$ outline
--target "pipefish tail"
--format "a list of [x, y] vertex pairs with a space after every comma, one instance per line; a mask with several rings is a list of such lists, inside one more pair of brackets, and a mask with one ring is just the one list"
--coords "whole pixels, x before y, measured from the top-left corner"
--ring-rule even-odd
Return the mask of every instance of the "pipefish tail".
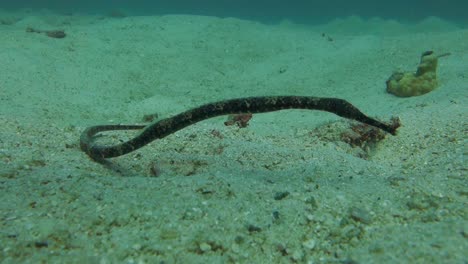
[[[80, 140], [80, 145], [81, 149], [94, 160], [98, 161], [103, 159], [121, 156], [136, 150], [144, 146], [157, 139], [161, 139], [175, 132], [200, 121], [222, 115], [248, 113], [261, 113], [270, 112], [288, 109], [295, 109], [316, 110], [329, 112], [345, 118], [355, 120], [383, 130], [395, 136], [397, 129], [400, 125], [398, 118], [392, 118], [390, 123], [385, 123], [367, 116], [352, 104], [342, 99], [334, 98], [327, 98], [303, 96], [267, 96], [263, 97], [251, 97], [232, 99], [205, 104], [168, 118], [153, 122], [147, 125], [99, 125], [86, 128], [81, 135]], [[99, 145], [94, 142], [94, 136], [99, 133], [113, 130], [142, 130], [139, 134], [125, 142], [114, 145]]]

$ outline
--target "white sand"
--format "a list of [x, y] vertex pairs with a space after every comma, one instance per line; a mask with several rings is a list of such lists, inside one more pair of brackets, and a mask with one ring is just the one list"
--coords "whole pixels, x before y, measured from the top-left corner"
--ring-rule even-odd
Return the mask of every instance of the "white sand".
[[[468, 30], [434, 18], [415, 25], [402, 25], [395, 21], [344, 19], [319, 27], [295, 25], [286, 21], [280, 25], [268, 26], [248, 21], [190, 16], [130, 17], [119, 19], [100, 17], [66, 17], [49, 14], [3, 14], [0, 27], [0, 189], [0, 262], [115, 263], [337, 263], [466, 263], [468, 249], [467, 168], [464, 163], [467, 137]], [[350, 101], [366, 113], [384, 120], [399, 116], [403, 124], [397, 136], [389, 136], [370, 152], [367, 159], [361, 158], [363, 151], [338, 140], [349, 122], [328, 113], [313, 111], [285, 111], [255, 115], [246, 129], [223, 125], [226, 117], [214, 118], [192, 126], [125, 156], [113, 159], [107, 168], [94, 162], [79, 150], [78, 139], [83, 129], [90, 125], [113, 123], [142, 123], [142, 115], [155, 113], [165, 117], [207, 102], [244, 96], [282, 94], [339, 97]], [[423, 96], [403, 99], [385, 93], [385, 82], [394, 70], [415, 70], [421, 53], [427, 50], [453, 53], [439, 60], [439, 89]], [[54, 39], [41, 34], [24, 32], [27, 27], [42, 29], [64, 29], [68, 35], [63, 39]], [[158, 166], [159, 177], [151, 176], [150, 166]], [[118, 139], [128, 137], [127, 133], [110, 133]], [[281, 191], [290, 193], [283, 199], [274, 199]], [[211, 130], [219, 130], [223, 138], [213, 136]], [[334, 40], [329, 42], [322, 32]]]

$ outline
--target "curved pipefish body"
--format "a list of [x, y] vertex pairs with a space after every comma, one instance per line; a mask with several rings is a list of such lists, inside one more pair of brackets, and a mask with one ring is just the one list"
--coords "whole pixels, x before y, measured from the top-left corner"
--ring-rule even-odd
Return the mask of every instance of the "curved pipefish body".
[[[163, 138], [188, 126], [206, 119], [222, 115], [248, 113], [262, 113], [282, 110], [287, 109], [296, 109], [317, 110], [330, 112], [342, 117], [358, 121], [381, 129], [395, 136], [396, 131], [400, 124], [398, 118], [393, 118], [390, 123], [383, 123], [364, 114], [358, 109], [350, 103], [344, 100], [335, 98], [327, 98], [303, 96], [269, 96], [267, 97], [248, 97], [215, 102], [206, 104], [181, 113], [171, 117], [154, 122], [148, 125], [102, 125], [89, 127], [82, 134], [80, 140], [81, 149], [93, 159], [98, 160], [115, 157], [127, 154], [142, 147], [155, 140]], [[113, 130], [136, 130], [140, 129], [141, 133], [126, 142], [114, 145], [99, 145], [94, 143], [94, 136], [101, 132]]]

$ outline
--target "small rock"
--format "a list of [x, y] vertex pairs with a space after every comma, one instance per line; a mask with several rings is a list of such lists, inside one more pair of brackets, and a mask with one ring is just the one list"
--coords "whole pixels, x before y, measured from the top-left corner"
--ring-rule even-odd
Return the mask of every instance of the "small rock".
[[311, 250], [315, 247], [316, 243], [317, 242], [313, 239], [309, 239], [309, 240], [303, 242], [302, 244], [304, 247], [305, 248]]
[[281, 200], [287, 197], [290, 193], [287, 191], [283, 192], [279, 192], [275, 193], [274, 198], [276, 200]]
[[199, 247], [202, 252], [212, 251], [211, 250], [211, 246], [207, 243], [204, 242], [200, 244]]
[[372, 220], [372, 218], [371, 214], [367, 211], [365, 209], [356, 207], [351, 207], [349, 213], [351, 218], [356, 221], [366, 224], [370, 224]]

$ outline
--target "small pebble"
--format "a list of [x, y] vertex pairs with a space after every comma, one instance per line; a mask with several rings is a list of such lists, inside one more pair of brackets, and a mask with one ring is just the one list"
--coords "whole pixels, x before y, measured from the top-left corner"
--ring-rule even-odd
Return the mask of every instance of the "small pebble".
[[44, 248], [48, 247], [48, 242], [46, 241], [36, 241], [34, 244], [36, 248]]
[[366, 224], [370, 224], [372, 220], [372, 218], [371, 214], [367, 211], [365, 209], [356, 207], [351, 207], [349, 213], [351, 218], [356, 221]]
[[260, 227], [252, 225], [253, 224], [249, 224], [247, 227], [247, 228], [250, 234], [251, 233], [263, 231], [262, 230]]
[[273, 216], [273, 220], [274, 222], [278, 222], [280, 219], [280, 215], [279, 211], [273, 211], [272, 216]]
[[303, 252], [301, 250], [297, 249], [298, 250], [295, 250], [292, 254], [291, 258], [296, 262], [299, 262], [304, 256]]
[[212, 251], [211, 250], [211, 246], [207, 243], [204, 242], [200, 244], [199, 247], [202, 252]]
[[284, 192], [279, 192], [275, 193], [274, 198], [276, 200], [281, 200], [287, 197], [290, 193], [286, 191]]
[[52, 30], [50, 31], [46, 31], [46, 35], [49, 37], [54, 38], [64, 38], [66, 37], [66, 33], [62, 30]]
[[314, 239], [310, 239], [308, 240], [303, 242], [302, 244], [304, 247], [305, 248], [310, 250], [314, 248], [316, 244], [316, 241]]

